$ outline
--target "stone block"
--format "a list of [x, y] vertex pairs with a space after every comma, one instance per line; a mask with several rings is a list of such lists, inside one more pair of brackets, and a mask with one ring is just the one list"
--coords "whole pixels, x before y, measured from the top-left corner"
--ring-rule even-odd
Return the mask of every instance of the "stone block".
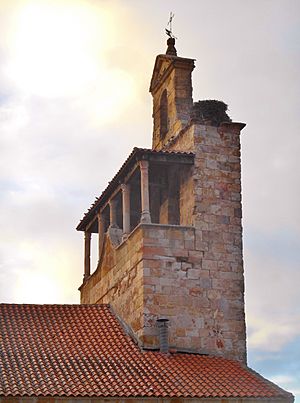
[[156, 277], [148, 276], [150, 277], [144, 277], [144, 281], [143, 279], [144, 285], [152, 285], [157, 286], [155, 285], [160, 285], [160, 278]]
[[193, 308], [200, 309], [206, 308], [210, 307], [210, 302], [207, 297], [199, 296], [195, 297], [193, 297], [192, 304], [191, 304]]
[[[160, 285], [165, 286], [174, 286], [176, 284], [176, 280], [172, 278], [165, 278], [160, 277], [156, 278], [156, 279]], [[171, 293], [170, 295], [172, 295]]]
[[199, 251], [207, 251], [209, 250], [208, 246], [208, 242], [204, 242], [200, 240], [196, 240], [195, 247], [196, 250]]
[[181, 271], [186, 272], [191, 269], [193, 268], [193, 267], [192, 263], [186, 262], [182, 262], [181, 265]]
[[151, 295], [155, 292], [156, 288], [156, 286], [154, 285], [144, 285], [144, 293], [147, 294], [151, 294]]
[[222, 234], [218, 232], [214, 231], [204, 230], [202, 232], [203, 241], [205, 242], [209, 242], [212, 241], [216, 243], [217, 242], [222, 242]]
[[168, 237], [170, 239], [183, 240], [184, 238], [184, 230], [176, 229], [172, 229], [170, 232], [169, 230]]
[[209, 300], [217, 300], [219, 299], [221, 295], [221, 291], [214, 288], [215, 289], [207, 290], [207, 296]]
[[230, 222], [230, 216], [222, 215], [218, 215], [216, 218], [216, 222], [219, 224], [229, 224]]
[[212, 271], [217, 271], [218, 269], [218, 262], [215, 260], [211, 260], [203, 259], [202, 262], [202, 269]]
[[203, 289], [210, 289], [212, 287], [212, 283], [210, 278], [202, 278], [202, 271], [200, 274], [200, 287]]
[[184, 248], [188, 250], [194, 250], [195, 248], [195, 243], [194, 239], [192, 240], [185, 240], [184, 243]]
[[195, 269], [189, 268], [187, 272], [187, 277], [190, 279], [199, 279], [200, 275], [200, 271], [199, 269]]
[[196, 251], [189, 251], [188, 254], [188, 262], [191, 264], [198, 265], [200, 266], [202, 261], [203, 253], [203, 252], [198, 250]]
[[153, 277], [158, 277], [156, 278], [163, 277], [162, 272], [163, 274], [163, 269], [157, 268], [150, 268], [150, 275]]
[[186, 335], [186, 329], [181, 327], [176, 327], [176, 333], [175, 333], [177, 337], [185, 337]]
[[189, 288], [188, 293], [189, 295], [194, 296], [198, 296], [202, 295], [203, 292], [201, 288], [199, 287], [192, 287], [194, 288]]

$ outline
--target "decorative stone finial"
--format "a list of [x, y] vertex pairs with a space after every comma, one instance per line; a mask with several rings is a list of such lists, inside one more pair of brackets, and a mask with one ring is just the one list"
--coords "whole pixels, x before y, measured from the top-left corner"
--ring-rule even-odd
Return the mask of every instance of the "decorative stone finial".
[[175, 47], [175, 38], [171, 37], [169, 37], [167, 41], [167, 45], [168, 45], [167, 49], [166, 54], [169, 55], [177, 56], [177, 51]]

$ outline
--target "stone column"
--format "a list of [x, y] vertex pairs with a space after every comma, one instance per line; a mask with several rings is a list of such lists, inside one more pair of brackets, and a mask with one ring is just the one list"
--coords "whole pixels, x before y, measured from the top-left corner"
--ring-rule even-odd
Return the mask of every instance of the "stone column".
[[85, 244], [84, 253], [84, 275], [83, 279], [85, 282], [90, 275], [90, 258], [91, 240], [91, 232], [85, 231], [84, 236], [84, 246]]
[[98, 224], [98, 262], [100, 262], [100, 260], [102, 253], [104, 242], [104, 238], [105, 220], [103, 215], [100, 211], [97, 216]]
[[115, 199], [111, 199], [109, 202], [110, 210], [110, 223], [109, 227], [112, 228], [118, 228], [117, 223], [117, 216], [116, 205], [116, 201]]
[[121, 186], [122, 192], [122, 197], [123, 217], [123, 240], [127, 239], [128, 236], [130, 232], [130, 185], [126, 184], [122, 184]]
[[149, 175], [148, 170], [149, 166], [149, 162], [145, 160], [141, 160], [139, 164], [140, 165], [141, 179], [141, 210], [142, 208], [141, 217], [141, 223], [151, 223], [151, 219], [149, 207]]

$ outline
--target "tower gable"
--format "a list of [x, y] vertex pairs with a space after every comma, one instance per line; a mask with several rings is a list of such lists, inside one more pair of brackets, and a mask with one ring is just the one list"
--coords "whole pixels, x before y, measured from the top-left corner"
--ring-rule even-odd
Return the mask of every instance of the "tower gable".
[[184, 128], [189, 122], [193, 105], [191, 74], [194, 68], [194, 59], [183, 58], [172, 55], [157, 55], [150, 86], [150, 91], [153, 97], [153, 135], [152, 148], [158, 150], [163, 149], [167, 142]]

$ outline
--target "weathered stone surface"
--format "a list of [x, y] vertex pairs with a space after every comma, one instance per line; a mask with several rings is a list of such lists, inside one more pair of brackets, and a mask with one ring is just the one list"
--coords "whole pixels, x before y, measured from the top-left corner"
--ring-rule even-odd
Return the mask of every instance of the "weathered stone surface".
[[[202, 349], [218, 354], [223, 354], [230, 357], [244, 360], [246, 355], [243, 286], [242, 243], [240, 181], [240, 154], [239, 133], [225, 130], [221, 131], [217, 128], [209, 126], [193, 124], [183, 134], [178, 136], [168, 147], [169, 151], [182, 149], [195, 151], [195, 167], [193, 177], [194, 205], [192, 221], [195, 227], [195, 250], [190, 249], [191, 262], [195, 263], [194, 254], [197, 250], [204, 255], [198, 259], [201, 269], [199, 273], [199, 285], [190, 289], [191, 295], [201, 295], [209, 301], [208, 310], [203, 310], [206, 306], [206, 300], [202, 300], [196, 316], [207, 320], [205, 326], [227, 330], [223, 333], [222, 340], [203, 333], [199, 336], [201, 341], [200, 345]], [[189, 276], [197, 278], [197, 272], [193, 268]], [[230, 317], [235, 318], [234, 323], [229, 321]], [[213, 309], [217, 309], [218, 313], [214, 315]], [[239, 331], [235, 330], [237, 324]]]
[[[150, 204], [143, 208], [150, 211], [155, 224], [139, 224], [124, 242], [117, 246], [106, 235], [103, 255], [95, 273], [87, 279], [81, 289], [81, 303], [96, 303], [109, 302], [126, 323], [132, 328], [140, 343], [146, 347], [158, 347], [156, 319], [164, 315], [169, 318], [170, 344], [178, 349], [184, 349], [220, 355], [244, 361], [246, 357], [246, 344], [244, 310], [244, 285], [242, 256], [240, 138], [241, 124], [229, 122], [223, 124], [210, 115], [211, 122], [190, 119], [193, 102], [192, 97], [191, 72], [194, 66], [192, 59], [184, 59], [179, 66], [169, 55], [158, 57], [151, 84], [151, 92], [153, 96], [153, 149], [158, 150], [194, 152], [194, 166], [160, 168], [150, 167]], [[142, 195], [144, 199], [148, 189], [148, 182], [143, 180]]]

